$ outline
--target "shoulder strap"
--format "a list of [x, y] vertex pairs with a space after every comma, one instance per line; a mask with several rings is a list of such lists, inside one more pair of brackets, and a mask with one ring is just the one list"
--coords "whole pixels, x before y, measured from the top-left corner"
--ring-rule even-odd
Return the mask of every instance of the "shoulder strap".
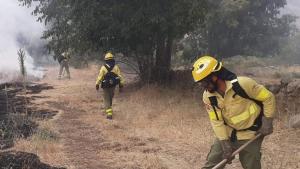
[[236, 94], [246, 99], [252, 100], [253, 101], [262, 108], [263, 108], [263, 106], [262, 102], [257, 100], [250, 97], [249, 96], [245, 91], [240, 85], [237, 79], [233, 79], [235, 80], [231, 80], [232, 86], [233, 89]]
[[[231, 80], [232, 86], [233, 89], [236, 94], [246, 99], [252, 100], [253, 101], [258, 105], [261, 107], [261, 111], [259, 115], [255, 120], [253, 125], [250, 127], [245, 129], [239, 130], [235, 130], [237, 129], [233, 128], [230, 138], [231, 141], [233, 142], [237, 140], [237, 136], [236, 135], [237, 131], [244, 131], [249, 130], [256, 131], [260, 128], [262, 124], [263, 110], [263, 104], [262, 102], [257, 100], [250, 97], [249, 96], [246, 92], [240, 85], [237, 79], [233, 79], [235, 80]], [[210, 96], [212, 97], [208, 97], [211, 105], [213, 109], [216, 116], [217, 120], [219, 120], [218, 113], [217, 115], [216, 108], [217, 108], [221, 109], [218, 106], [218, 104], [216, 96]], [[224, 120], [224, 124], [227, 125], [225, 121]], [[235, 96], [234, 94], [233, 98]]]
[[106, 64], [104, 65], [105, 67], [108, 71], [109, 72], [111, 72], [114, 67], [110, 67], [110, 66]]
[[210, 96], [209, 98], [208, 96], [211, 105], [213, 109], [216, 116], [217, 120], [219, 120], [218, 113], [217, 115], [216, 108], [220, 109], [218, 106], [218, 102], [216, 96]]
[[245, 131], [247, 130], [258, 131], [262, 124], [262, 117], [264, 116], [263, 109], [263, 103], [260, 101], [250, 97], [246, 92], [240, 85], [237, 79], [233, 79], [235, 80], [231, 80], [232, 86], [233, 89], [236, 94], [246, 99], [252, 100], [254, 102], [258, 105], [260, 106], [261, 110], [259, 115], [255, 120], [253, 125], [248, 128], [240, 130], [233, 129], [232, 134], [231, 132], [231, 137], [230, 137], [232, 142], [233, 142], [238, 139], [236, 135], [237, 131]]
[[[240, 85], [237, 79], [233, 79], [235, 80], [231, 80], [232, 85], [233, 85], [232, 87], [235, 93], [240, 96], [246, 99], [248, 99], [253, 101], [258, 105], [261, 107], [261, 111], [258, 117], [256, 118], [254, 123], [253, 126], [250, 127], [246, 129], [239, 130], [239, 131], [250, 130], [256, 131], [260, 128], [261, 124], [261, 120], [263, 115], [263, 104], [262, 102], [257, 100], [250, 97], [249, 96], [246, 92]], [[218, 121], [219, 120], [218, 113], [217, 115], [216, 108], [220, 109], [218, 106], [218, 102], [216, 96], [210, 96], [212, 97], [208, 97], [211, 105], [214, 111]], [[237, 130], [231, 134], [235, 135]], [[226, 123], [225, 124], [226, 126]]]

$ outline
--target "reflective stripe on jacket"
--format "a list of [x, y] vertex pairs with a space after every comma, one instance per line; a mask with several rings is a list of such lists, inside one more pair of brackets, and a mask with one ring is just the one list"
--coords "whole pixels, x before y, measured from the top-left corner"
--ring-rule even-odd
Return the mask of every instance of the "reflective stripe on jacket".
[[[98, 84], [99, 85], [103, 79], [105, 74], [108, 72], [108, 71], [105, 66], [102, 66], [100, 69], [96, 82], [96, 84]], [[124, 85], [124, 81], [125, 83], [124, 79], [121, 74], [120, 67], [119, 69], [118, 65], [115, 65], [111, 72], [112, 72], [119, 76], [120, 78], [120, 85]]]
[[[211, 93], [206, 90], [203, 94], [203, 100], [206, 106], [207, 111], [214, 131], [217, 138], [221, 140], [229, 139], [233, 127], [237, 130], [245, 129], [251, 127], [261, 111], [259, 106], [251, 100], [244, 98], [238, 95], [233, 91], [231, 81], [225, 81], [226, 85], [226, 90], [223, 98], [218, 92]], [[253, 79], [246, 77], [238, 77], [239, 84], [251, 98], [261, 101], [263, 103], [264, 111], [264, 116], [269, 117], [274, 117], [275, 105], [275, 99], [273, 94], [263, 86], [257, 83]], [[250, 139], [255, 136], [255, 131], [246, 130], [248, 131], [238, 131], [237, 136], [238, 140]], [[219, 108], [216, 108], [216, 114], [212, 107], [208, 98], [211, 96], [216, 96], [217, 98]], [[224, 122], [227, 124], [225, 126]]]

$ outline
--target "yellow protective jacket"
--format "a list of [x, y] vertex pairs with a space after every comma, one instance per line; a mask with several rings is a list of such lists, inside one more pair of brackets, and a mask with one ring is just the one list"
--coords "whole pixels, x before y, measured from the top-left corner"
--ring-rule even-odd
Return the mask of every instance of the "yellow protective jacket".
[[[208, 112], [212, 127], [216, 136], [220, 140], [228, 140], [234, 127], [237, 130], [247, 129], [253, 125], [255, 120], [258, 116], [261, 110], [260, 106], [255, 103], [255, 102], [235, 94], [232, 88], [232, 85], [230, 81], [225, 81], [226, 85], [226, 90], [223, 98], [218, 92], [211, 93], [206, 90], [203, 94], [203, 100], [205, 104], [207, 112]], [[265, 117], [274, 117], [275, 105], [275, 99], [273, 94], [263, 86], [259, 84], [251, 78], [243, 77], [238, 77], [238, 81], [240, 85], [250, 97], [259, 101], [263, 102], [264, 114]], [[250, 139], [254, 137], [256, 131], [247, 130], [245, 131], [237, 131], [237, 140], [243, 140]], [[210, 105], [209, 96], [216, 96], [219, 108], [216, 108], [218, 118], [217, 118], [212, 106]], [[225, 121], [227, 125], [224, 124]]]
[[[99, 85], [102, 81], [104, 77], [104, 76], [108, 71], [105, 66], [102, 66], [100, 69], [96, 82], [96, 85]], [[121, 74], [120, 67], [119, 69], [118, 65], [115, 65], [111, 72], [112, 72], [119, 76], [120, 78], [120, 85], [124, 85], [125, 82], [124, 79]]]

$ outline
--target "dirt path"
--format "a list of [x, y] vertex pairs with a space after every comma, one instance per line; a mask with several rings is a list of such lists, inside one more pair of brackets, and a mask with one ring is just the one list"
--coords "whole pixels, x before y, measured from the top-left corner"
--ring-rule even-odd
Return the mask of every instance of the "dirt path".
[[[40, 101], [47, 103], [47, 106], [59, 110], [60, 112], [55, 119], [54, 124], [58, 131], [62, 145], [61, 150], [68, 168], [87, 169], [199, 169], [204, 162], [211, 143], [214, 137], [205, 113], [199, 107], [195, 100], [185, 93], [178, 93], [167, 90], [167, 91], [156, 90], [150, 87], [145, 87], [139, 90], [129, 89], [122, 94], [116, 93], [113, 106], [114, 110], [114, 120], [110, 121], [106, 119], [104, 113], [102, 113], [102, 101], [101, 92], [97, 93], [94, 88], [95, 79], [97, 75], [97, 67], [81, 70], [72, 70], [72, 80], [57, 80], [56, 77], [57, 70], [52, 68], [48, 70], [47, 75], [40, 83], [47, 83], [55, 88], [50, 91], [41, 92], [43, 97]], [[300, 168], [299, 161], [300, 153], [299, 130], [283, 129], [280, 123], [277, 123], [276, 128], [280, 128], [274, 135], [266, 139], [263, 147], [264, 159], [263, 168], [278, 169], [289, 168], [291, 169]], [[241, 167], [237, 159], [230, 167], [237, 169]], [[290, 158], [286, 158], [286, 153], [289, 153]], [[274, 162], [274, 158], [282, 159]], [[127, 81], [131, 81], [133, 77], [130, 77]], [[278, 153], [283, 155], [275, 157]]]
[[[132, 105], [128, 106], [128, 97], [133, 89], [127, 89], [124, 94], [120, 95], [117, 91], [114, 102], [114, 120], [110, 121], [106, 119], [104, 113], [102, 113], [102, 100], [101, 91], [96, 93], [94, 87], [94, 81], [97, 74], [96, 67], [88, 70], [72, 70], [74, 79], [68, 80], [55, 80], [56, 69], [49, 69], [46, 77], [40, 82], [50, 84], [55, 88], [41, 94], [45, 99], [38, 102], [47, 102], [47, 107], [51, 107], [61, 112], [56, 118], [55, 125], [59, 133], [61, 141], [63, 145], [62, 151], [64, 152], [69, 168], [93, 168], [97, 169], [124, 168], [176, 168], [181, 169], [188, 168], [192, 168], [196, 162], [200, 165], [199, 154], [195, 149], [200, 149], [199, 147], [188, 143], [188, 139], [184, 138], [183, 130], [189, 129], [178, 129], [183, 126], [176, 124], [179, 117], [169, 121], [163, 117], [158, 117], [157, 112], [151, 115], [146, 109], [141, 108], [139, 113], [137, 107], [143, 106]], [[75, 78], [80, 76], [80, 80]], [[127, 78], [127, 82], [132, 80]], [[133, 107], [132, 111], [128, 110]], [[170, 128], [166, 128], [169, 124]]]

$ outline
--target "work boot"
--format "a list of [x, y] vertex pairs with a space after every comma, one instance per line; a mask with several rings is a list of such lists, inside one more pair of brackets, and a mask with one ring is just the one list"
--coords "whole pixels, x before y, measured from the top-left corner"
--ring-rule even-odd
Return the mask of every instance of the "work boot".
[[112, 120], [112, 115], [107, 115], [107, 119]]
[[113, 113], [112, 108], [108, 108], [107, 110], [106, 108], [107, 119], [111, 119], [110, 120], [112, 119], [112, 115]]

